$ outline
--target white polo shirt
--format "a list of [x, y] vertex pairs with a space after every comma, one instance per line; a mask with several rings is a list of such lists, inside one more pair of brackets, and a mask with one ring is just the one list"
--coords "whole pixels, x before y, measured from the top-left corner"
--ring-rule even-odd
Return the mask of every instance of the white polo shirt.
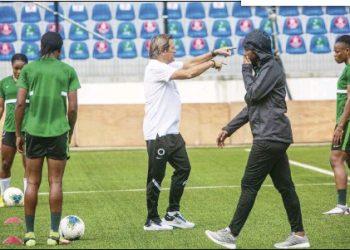
[[157, 60], [151, 59], [145, 69], [144, 81], [145, 97], [146, 101], [145, 108], [145, 114], [143, 128], [144, 136], [145, 140], [152, 140], [156, 139], [157, 135], [162, 136], [169, 134], [179, 134], [179, 127], [181, 108], [181, 102], [179, 93], [175, 81], [169, 79], [176, 70], [183, 68], [183, 62], [173, 62], [169, 64], [164, 63]]

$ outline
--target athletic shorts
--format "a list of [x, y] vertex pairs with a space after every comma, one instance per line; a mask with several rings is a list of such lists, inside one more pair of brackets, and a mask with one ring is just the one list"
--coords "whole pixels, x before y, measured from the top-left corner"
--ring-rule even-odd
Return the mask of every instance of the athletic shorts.
[[[2, 138], [2, 145], [4, 145], [14, 148], [16, 148], [16, 136], [15, 132], [13, 132], [3, 131]], [[22, 132], [23, 137], [26, 135], [24, 134], [26, 133]]]
[[343, 138], [342, 136], [341, 144], [337, 145], [332, 144], [331, 149], [332, 150], [336, 150], [348, 152], [350, 153], [350, 131], [349, 122], [347, 122], [344, 128]]
[[68, 131], [62, 135], [54, 137], [40, 137], [31, 135], [26, 132], [26, 140], [25, 138], [26, 146], [26, 157], [31, 159], [36, 158], [43, 158], [45, 157], [56, 160], [65, 160], [69, 159]]

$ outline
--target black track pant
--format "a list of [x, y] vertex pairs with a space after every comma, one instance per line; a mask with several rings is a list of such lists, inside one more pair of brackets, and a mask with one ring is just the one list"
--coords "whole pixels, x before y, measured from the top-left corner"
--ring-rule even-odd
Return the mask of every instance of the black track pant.
[[271, 176], [274, 186], [281, 194], [292, 232], [303, 231], [302, 217], [300, 205], [291, 176], [290, 168], [288, 158], [286, 151], [290, 144], [268, 141], [254, 141], [247, 164], [243, 178], [241, 182], [241, 195], [233, 218], [229, 226], [232, 233], [236, 236], [239, 234], [246, 221], [253, 206], [258, 192], [267, 175]]
[[155, 140], [146, 141], [149, 160], [148, 161], [147, 193], [147, 200], [148, 218], [151, 219], [159, 218], [158, 210], [157, 210], [160, 191], [161, 191], [161, 184], [165, 175], [166, 168], [166, 164], [168, 161], [175, 170], [172, 177], [169, 200], [169, 206], [167, 211], [179, 211], [180, 207], [180, 201], [187, 181], [190, 173], [191, 168], [184, 141], [180, 134], [173, 134], [160, 137]]

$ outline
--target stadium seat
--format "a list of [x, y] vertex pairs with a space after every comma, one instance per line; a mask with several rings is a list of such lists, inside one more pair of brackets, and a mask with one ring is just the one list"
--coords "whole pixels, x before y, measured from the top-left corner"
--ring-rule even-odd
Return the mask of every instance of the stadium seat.
[[207, 35], [207, 30], [205, 22], [202, 20], [192, 20], [189, 25], [188, 28], [188, 36], [193, 38], [202, 37], [206, 37]]
[[232, 42], [230, 38], [220, 38], [216, 39], [216, 40], [214, 44], [214, 49], [218, 49], [224, 47], [232, 47]]
[[15, 28], [12, 24], [4, 23], [6, 24], [0, 24], [0, 42], [13, 42], [17, 41], [17, 34]]
[[240, 38], [239, 43], [238, 41], [238, 46], [237, 53], [240, 55], [244, 55], [244, 50], [243, 46], [244, 38]]
[[80, 4], [74, 3], [70, 6], [69, 13], [69, 18], [77, 22], [84, 22], [88, 20], [88, 15], [86, 7], [84, 4]]
[[174, 39], [174, 45], [176, 50], [175, 57], [177, 57], [177, 58], [185, 56], [186, 54], [184, 45], [181, 39]]
[[233, 16], [239, 18], [248, 18], [252, 16], [251, 8], [249, 7], [241, 6], [241, 2], [235, 2], [233, 6], [232, 15]]
[[66, 58], [65, 53], [64, 44], [61, 49], [60, 55], [59, 58], [60, 60], [64, 60]]
[[227, 7], [225, 2], [212, 2], [211, 4], [210, 2], [209, 15], [210, 17], [215, 18], [227, 18], [228, 16], [228, 12]]
[[190, 46], [190, 50], [189, 54], [192, 56], [198, 56], [209, 52], [209, 49], [207, 41], [203, 38], [195, 38], [191, 40]]
[[112, 47], [110, 43], [105, 41], [97, 41], [94, 45], [93, 54], [93, 58], [98, 59], [109, 59], [113, 58], [113, 54]]
[[13, 44], [9, 43], [0, 43], [0, 61], [10, 61], [12, 57], [15, 53], [15, 50]]
[[[47, 10], [45, 11], [44, 20], [47, 22], [55, 22], [55, 14], [54, 16], [53, 12]], [[58, 5], [58, 13], [62, 15], [64, 15], [64, 13], [63, 9], [61, 5]], [[47, 7], [51, 10], [54, 11], [54, 6], [55, 5], [51, 4]], [[58, 18], [58, 19], [60, 23], [63, 19], [61, 17]]]
[[[270, 35], [272, 35], [273, 31], [273, 24], [270, 19], [266, 18], [263, 18], [260, 23], [259, 28], [259, 30], [264, 31]], [[279, 30], [275, 31], [275, 33], [279, 34]], [[276, 26], [274, 27], [275, 29], [276, 27]], [[278, 29], [278, 25], [277, 28]]]
[[[47, 25], [46, 32], [50, 31], [52, 32], [56, 32], [56, 27], [55, 23], [51, 23]], [[59, 26], [58, 30], [60, 35], [61, 35], [62, 39], [65, 39], [65, 35], [64, 28], [60, 23]]]
[[[168, 2], [167, 5], [167, 11], [168, 19], [181, 19], [182, 17], [182, 13], [180, 4], [175, 2]], [[165, 14], [164, 12], [163, 14]]]
[[41, 38], [41, 33], [38, 25], [34, 23], [29, 23], [24, 25], [23, 25], [21, 33], [21, 40], [27, 42], [35, 42], [40, 40]]
[[[112, 39], [113, 37], [113, 33], [111, 25], [107, 22], [99, 22], [101, 23], [96, 23], [94, 30], [94, 32], [98, 33], [99, 34], [107, 39]], [[101, 40], [102, 39], [94, 35], [93, 38], [97, 40]]]
[[212, 36], [219, 37], [227, 37], [231, 36], [231, 27], [228, 20], [222, 19], [218, 20], [215, 20], [212, 27]]
[[[283, 53], [282, 46], [280, 39], [277, 39], [277, 41], [278, 45], [277, 43], [279, 53], [282, 54]], [[273, 47], [272, 48], [272, 52], [274, 52]]]
[[324, 14], [324, 13], [321, 6], [304, 6], [302, 10], [302, 14], [308, 16], [319, 16]]
[[26, 23], [33, 23], [41, 21], [41, 16], [38, 8], [35, 4], [29, 3], [22, 7], [21, 16], [21, 22]]
[[184, 37], [184, 33], [182, 25], [183, 24], [179, 21], [173, 20], [169, 20], [168, 23], [168, 33], [174, 38], [182, 38]]
[[117, 38], [120, 39], [134, 39], [137, 37], [135, 25], [131, 22], [123, 22], [119, 24], [117, 32]]
[[110, 8], [108, 4], [96, 4], [93, 6], [92, 13], [92, 19], [95, 21], [110, 21], [111, 19], [111, 12]]
[[13, 23], [17, 22], [17, 18], [15, 10], [12, 6], [0, 6], [0, 14], [1, 12], [0, 19], [0, 23]]
[[139, 19], [144, 20], [154, 20], [158, 19], [158, 9], [155, 3], [141, 3], [141, 5], [139, 11]]
[[326, 34], [327, 32], [324, 20], [322, 17], [310, 17], [308, 20], [306, 27], [306, 33], [311, 34]]
[[283, 34], [290, 35], [301, 35], [303, 32], [301, 20], [297, 17], [287, 17], [285, 20], [283, 27]]
[[323, 35], [316, 35], [312, 37], [310, 44], [310, 51], [313, 53], [317, 54], [330, 53], [331, 51], [329, 42], [327, 37]]
[[188, 2], [186, 6], [186, 18], [191, 19], [201, 19], [205, 18], [205, 12], [203, 4], [200, 2]]
[[236, 25], [235, 32], [236, 35], [240, 36], [244, 36], [252, 31], [253, 31], [254, 27], [252, 20], [248, 19], [239, 19]]
[[151, 40], [147, 39], [149, 40], [144, 40], [142, 45], [141, 56], [145, 58], [149, 58], [149, 53]]
[[349, 20], [344, 16], [336, 16], [338, 17], [334, 17], [331, 21], [330, 32], [332, 33], [339, 34], [343, 34], [350, 33]]
[[284, 16], [297, 16], [299, 15], [299, 11], [297, 6], [280, 6], [279, 9], [279, 15]]
[[39, 59], [40, 55], [39, 48], [38, 44], [33, 42], [28, 42], [30, 43], [23, 43], [21, 50], [21, 53], [26, 55], [29, 61], [30, 60], [35, 60]]
[[[69, 35], [69, 39], [73, 41], [84, 41], [89, 39], [89, 33], [85, 30], [73, 24], [70, 27]], [[86, 25], [81, 24], [84, 26]]]
[[255, 15], [262, 18], [266, 18], [270, 15], [268, 15], [268, 11], [266, 7], [257, 6], [255, 9]]
[[305, 44], [303, 37], [296, 35], [295, 36], [291, 36], [287, 39], [286, 48], [286, 53], [291, 54], [304, 54], [306, 53], [306, 49]]
[[346, 9], [346, 7], [342, 6], [327, 6], [326, 9], [326, 14], [331, 15], [338, 15], [336, 16], [342, 15], [346, 15], [348, 13]]
[[135, 58], [137, 57], [137, 53], [136, 48], [134, 41], [130, 40], [123, 40], [125, 41], [121, 41], [118, 45], [117, 57], [119, 58], [126, 59], [130, 59]]
[[134, 6], [130, 3], [119, 3], [116, 10], [116, 19], [122, 21], [131, 21], [135, 19], [135, 15]]
[[84, 42], [73, 42], [72, 44], [71, 42], [69, 53], [69, 58], [75, 60], [84, 60], [89, 58], [89, 53], [87, 44]]
[[159, 30], [158, 23], [155, 21], [146, 21], [142, 24], [141, 33], [141, 38], [146, 39], [150, 39], [154, 36], [158, 35], [159, 34]]

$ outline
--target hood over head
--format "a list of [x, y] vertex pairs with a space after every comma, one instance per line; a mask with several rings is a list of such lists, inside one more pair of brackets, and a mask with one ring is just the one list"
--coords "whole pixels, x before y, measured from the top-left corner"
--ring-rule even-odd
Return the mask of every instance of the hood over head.
[[246, 36], [243, 42], [243, 46], [245, 50], [246, 49], [254, 51], [258, 56], [261, 64], [263, 64], [273, 58], [271, 43], [271, 39], [269, 35], [266, 32], [262, 31], [256, 29], [248, 34]]

